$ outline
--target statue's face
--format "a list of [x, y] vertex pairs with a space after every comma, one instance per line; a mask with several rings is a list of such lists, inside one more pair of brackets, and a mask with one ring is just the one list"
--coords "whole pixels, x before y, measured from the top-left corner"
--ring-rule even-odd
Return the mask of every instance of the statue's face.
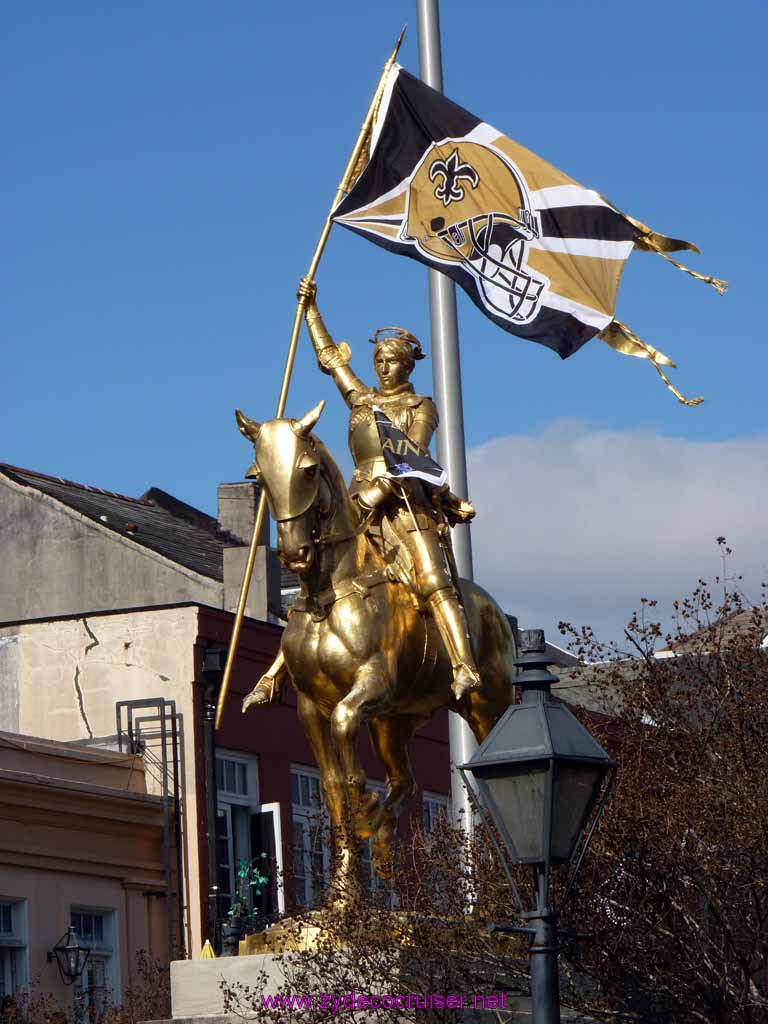
[[379, 383], [383, 389], [388, 390], [399, 386], [407, 382], [410, 376], [412, 366], [398, 353], [392, 347], [385, 345], [378, 345], [374, 355], [374, 364]]

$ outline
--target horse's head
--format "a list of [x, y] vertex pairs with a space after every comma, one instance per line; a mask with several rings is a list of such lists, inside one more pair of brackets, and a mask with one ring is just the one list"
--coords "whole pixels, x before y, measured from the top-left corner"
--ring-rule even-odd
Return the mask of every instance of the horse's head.
[[299, 575], [307, 573], [313, 563], [319, 516], [327, 512], [331, 502], [330, 488], [321, 470], [322, 464], [318, 441], [311, 433], [323, 410], [325, 402], [321, 401], [299, 420], [284, 418], [271, 420], [260, 424], [249, 419], [238, 409], [236, 415], [239, 430], [254, 444], [255, 460], [245, 475], [259, 482], [265, 490], [270, 512], [277, 525], [279, 557], [288, 567]]

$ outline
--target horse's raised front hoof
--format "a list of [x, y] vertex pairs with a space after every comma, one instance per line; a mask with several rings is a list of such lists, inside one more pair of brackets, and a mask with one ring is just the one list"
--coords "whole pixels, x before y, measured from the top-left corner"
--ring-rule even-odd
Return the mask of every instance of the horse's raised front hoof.
[[266, 675], [264, 675], [250, 693], [244, 698], [242, 706], [242, 712], [245, 713], [252, 705], [269, 705], [279, 702], [279, 689], [274, 678]]
[[451, 688], [457, 701], [461, 700], [474, 691], [481, 690], [482, 684], [479, 674], [474, 670], [462, 663], [455, 668]]

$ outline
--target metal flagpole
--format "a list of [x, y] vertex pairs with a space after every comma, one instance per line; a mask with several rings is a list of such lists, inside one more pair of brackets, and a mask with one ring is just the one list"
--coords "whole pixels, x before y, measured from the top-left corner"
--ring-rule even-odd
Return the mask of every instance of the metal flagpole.
[[[332, 215], [341, 200], [351, 188], [366, 144], [369, 140], [374, 121], [383, 93], [387, 76], [395, 61], [405, 32], [403, 27], [393, 50], [385, 64], [375, 92], [327, 216], [306, 276], [312, 280], [315, 274], [332, 226]], [[266, 493], [262, 488], [239, 599], [216, 711], [215, 728], [219, 728], [228, 691], [241, 629], [262, 526], [266, 513]], [[297, 349], [300, 330], [304, 312], [304, 300], [300, 299], [297, 306], [282, 379], [275, 418], [283, 417]]]
[[[431, 349], [434, 395], [440, 418], [437, 434], [437, 460], [447, 471], [450, 488], [461, 497], [468, 498], [461, 376], [455, 286], [447, 276], [430, 269], [428, 273], [431, 328]], [[476, 741], [468, 726], [458, 714], [450, 714], [449, 722], [452, 810], [455, 823], [471, 829], [472, 806], [456, 765], [465, 764], [477, 749]], [[439, 16], [439, 0], [417, 0], [419, 54], [421, 79], [442, 94], [443, 84]], [[454, 528], [453, 544], [457, 569], [464, 579], [473, 579], [473, 569], [470, 529], [468, 524]]]

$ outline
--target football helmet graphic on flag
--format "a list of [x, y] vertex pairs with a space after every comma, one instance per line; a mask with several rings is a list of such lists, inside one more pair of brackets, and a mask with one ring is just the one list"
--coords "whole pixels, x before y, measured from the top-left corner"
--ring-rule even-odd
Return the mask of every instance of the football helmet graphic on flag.
[[516, 323], [527, 323], [537, 315], [541, 295], [550, 282], [539, 271], [534, 275], [526, 262], [526, 244], [540, 236], [539, 222], [530, 204], [526, 186], [518, 169], [497, 151], [479, 143], [448, 139], [429, 148], [412, 175], [408, 192], [406, 216], [401, 238], [414, 244], [426, 256], [446, 264], [460, 264], [475, 278], [483, 301], [491, 310]]

